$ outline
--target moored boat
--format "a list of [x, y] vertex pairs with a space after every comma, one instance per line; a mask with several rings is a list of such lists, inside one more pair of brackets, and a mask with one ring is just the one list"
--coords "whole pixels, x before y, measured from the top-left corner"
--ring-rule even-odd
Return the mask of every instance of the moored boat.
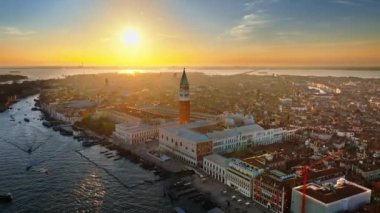
[[120, 156], [116, 158], [115, 157], [114, 161], [117, 161], [123, 158], [124, 157]]
[[91, 141], [84, 141], [83, 143], [82, 141], [82, 146], [85, 147], [89, 147], [97, 144], [95, 143], [97, 142]]
[[52, 123], [49, 122], [49, 121], [45, 121], [42, 123], [43, 125], [44, 126], [48, 128], [49, 128], [53, 126]]
[[11, 194], [12, 193], [3, 193], [5, 194], [1, 193], [0, 194], [0, 202], [12, 202], [13, 198]]

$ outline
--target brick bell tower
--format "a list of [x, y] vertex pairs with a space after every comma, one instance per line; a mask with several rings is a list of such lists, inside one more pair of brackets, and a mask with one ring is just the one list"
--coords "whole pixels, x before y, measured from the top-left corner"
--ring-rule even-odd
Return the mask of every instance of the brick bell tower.
[[190, 102], [189, 85], [185, 70], [185, 68], [184, 68], [181, 79], [180, 83], [179, 98], [179, 123], [181, 124], [185, 124], [189, 122], [190, 120]]

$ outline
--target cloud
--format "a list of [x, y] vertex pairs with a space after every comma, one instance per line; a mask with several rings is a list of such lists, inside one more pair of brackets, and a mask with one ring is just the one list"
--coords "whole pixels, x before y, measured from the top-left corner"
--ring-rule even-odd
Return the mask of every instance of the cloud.
[[255, 8], [261, 5], [261, 4], [268, 3], [274, 3], [279, 1], [277, 0], [253, 0], [246, 2], [244, 5], [246, 10], [248, 10], [257, 9]]
[[294, 36], [302, 34], [301, 33], [297, 31], [288, 31], [284, 32], [277, 32], [276, 34], [279, 36]]
[[355, 2], [348, 0], [335, 0], [332, 2], [339, 4], [341, 4], [351, 6], [357, 6], [358, 5], [357, 2]]
[[26, 36], [31, 35], [36, 33], [34, 31], [30, 31], [22, 30], [16, 27], [4, 26], [2, 27], [0, 27], [0, 34], [14, 36]]
[[264, 27], [272, 21], [268, 15], [266, 10], [262, 8], [265, 4], [274, 3], [278, 2], [280, 0], [250, 0], [244, 4], [244, 10], [247, 13], [238, 21], [236, 25], [231, 27], [228, 31], [223, 37], [228, 37], [237, 40], [243, 40], [248, 39], [252, 37], [256, 29]]
[[349, 6], [357, 6], [368, 3], [374, 3], [378, 0], [334, 0], [331, 2], [338, 4]]
[[229, 34], [232, 38], [239, 40], [242, 40], [250, 38], [256, 29], [264, 26], [268, 23], [272, 21], [271, 20], [260, 15], [254, 13], [250, 13], [250, 14], [243, 16], [242, 20], [240, 21], [238, 25], [235, 26], [230, 29]]

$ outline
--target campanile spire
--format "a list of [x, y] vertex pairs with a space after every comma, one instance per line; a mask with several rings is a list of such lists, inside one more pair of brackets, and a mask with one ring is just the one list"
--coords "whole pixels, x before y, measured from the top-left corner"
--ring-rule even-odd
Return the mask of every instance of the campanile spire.
[[185, 124], [189, 122], [190, 118], [190, 100], [189, 83], [186, 74], [185, 68], [184, 67], [180, 83], [179, 96], [179, 123], [181, 124]]

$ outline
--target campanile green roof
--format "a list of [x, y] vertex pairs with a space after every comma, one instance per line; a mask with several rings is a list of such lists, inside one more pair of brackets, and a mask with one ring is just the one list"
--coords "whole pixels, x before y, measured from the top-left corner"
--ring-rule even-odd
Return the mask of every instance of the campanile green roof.
[[185, 70], [185, 69], [184, 67], [183, 71], [180, 83], [181, 85], [185, 85], [189, 84], [188, 81]]

